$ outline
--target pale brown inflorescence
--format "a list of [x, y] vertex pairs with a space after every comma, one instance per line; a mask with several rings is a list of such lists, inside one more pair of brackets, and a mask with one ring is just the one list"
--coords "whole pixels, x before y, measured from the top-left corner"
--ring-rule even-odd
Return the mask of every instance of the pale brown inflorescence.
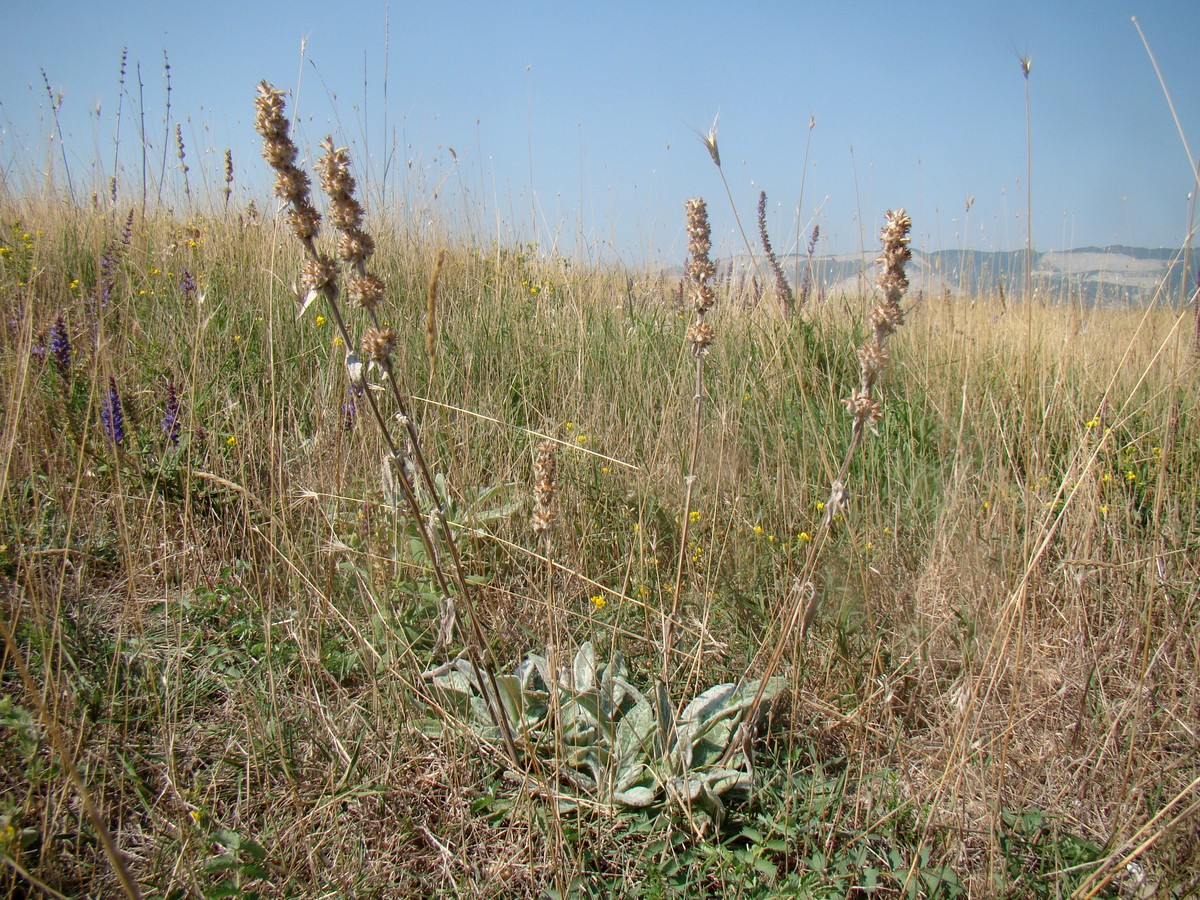
[[264, 140], [262, 155], [276, 173], [274, 189], [275, 195], [289, 203], [288, 221], [297, 237], [310, 247], [319, 230], [320, 216], [312, 205], [310, 197], [310, 178], [296, 166], [298, 151], [290, 137], [288, 121], [284, 115], [284, 94], [264, 81], [259, 84], [256, 105], [255, 129]]
[[890, 359], [885, 342], [904, 323], [904, 315], [900, 302], [909, 285], [905, 268], [911, 257], [910, 243], [911, 218], [902, 210], [887, 211], [885, 224], [881, 232], [882, 251], [878, 261], [881, 270], [876, 283], [883, 297], [871, 312], [872, 336], [858, 351], [861, 370], [860, 385], [853, 395], [845, 401], [847, 410], [854, 418], [855, 431], [860, 431], [864, 427], [874, 427], [882, 417], [882, 405], [873, 395], [874, 384]]
[[366, 358], [386, 367], [391, 366], [391, 357], [395, 352], [398, 345], [398, 339], [392, 328], [386, 326], [381, 328], [373, 327], [366, 329], [362, 339], [361, 348], [363, 353]]
[[714, 330], [705, 322], [704, 317], [714, 304], [715, 296], [712, 285], [715, 268], [709, 256], [711, 248], [711, 235], [705, 200], [701, 198], [691, 198], [685, 204], [687, 230], [689, 239], [689, 258], [686, 270], [691, 281], [693, 307], [696, 313], [696, 319], [688, 329], [687, 338], [695, 355], [699, 357], [706, 353], [714, 338]]
[[538, 445], [533, 473], [534, 483], [534, 504], [531, 520], [532, 529], [539, 534], [545, 534], [557, 524], [558, 520], [554, 502], [557, 489], [557, 446], [553, 441], [545, 440]]

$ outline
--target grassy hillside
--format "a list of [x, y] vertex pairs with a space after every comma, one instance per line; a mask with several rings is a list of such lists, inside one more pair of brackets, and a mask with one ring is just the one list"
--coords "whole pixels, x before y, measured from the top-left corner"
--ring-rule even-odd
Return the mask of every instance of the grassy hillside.
[[[283, 896], [1150, 896], [1194, 891], [1200, 863], [1200, 564], [1200, 390], [1191, 319], [1169, 309], [1050, 309], [982, 296], [972, 303], [910, 298], [874, 392], [883, 418], [855, 444], [845, 404], [862, 380], [857, 348], [871, 340], [874, 297], [827, 296], [790, 316], [717, 292], [702, 366], [688, 348], [692, 285], [578, 267], [531, 246], [450, 246], [429, 296], [440, 245], [403, 220], [365, 220], [376, 247], [368, 266], [386, 285], [377, 327], [394, 329], [396, 348], [357, 392], [327, 295], [299, 313], [304, 250], [275, 210], [162, 215], [0, 195], [0, 565], [4, 647], [0, 657], [0, 877], [10, 895]], [[729, 734], [730, 752], [754, 777], [713, 802], [691, 784], [671, 715], [714, 684], [757, 685], [776, 675], [751, 739]], [[578, 729], [584, 682], [618, 657], [655, 718], [624, 753], [647, 758], [639, 803], [625, 803], [589, 772], [616, 770], [617, 715]], [[533, 652], [570, 685], [487, 721], [491, 685]], [[344, 294], [353, 266], [336, 275], [351, 342], [370, 324]], [[447, 596], [456, 603], [459, 625], [446, 646], [436, 640]], [[830, 488], [846, 460], [844, 505]], [[315, 246], [334, 246], [328, 224]]]

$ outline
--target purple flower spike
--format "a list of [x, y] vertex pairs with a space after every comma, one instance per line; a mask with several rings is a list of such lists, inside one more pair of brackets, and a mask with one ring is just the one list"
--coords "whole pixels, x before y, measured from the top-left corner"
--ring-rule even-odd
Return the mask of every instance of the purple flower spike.
[[181, 429], [180, 412], [180, 405], [176, 386], [172, 377], [168, 379], [165, 393], [164, 406], [164, 412], [162, 428], [168, 440], [172, 446], [177, 446]]
[[50, 330], [50, 348], [56, 368], [64, 380], [69, 380], [72, 358], [72, 350], [64, 316], [60, 313]]
[[190, 272], [185, 268], [182, 273], [180, 285], [184, 301], [191, 301], [195, 295], [196, 289], [196, 284], [194, 279]]
[[121, 400], [114, 376], [110, 376], [108, 392], [101, 405], [101, 421], [107, 436], [118, 446], [123, 445], [125, 438], [124, 419]]

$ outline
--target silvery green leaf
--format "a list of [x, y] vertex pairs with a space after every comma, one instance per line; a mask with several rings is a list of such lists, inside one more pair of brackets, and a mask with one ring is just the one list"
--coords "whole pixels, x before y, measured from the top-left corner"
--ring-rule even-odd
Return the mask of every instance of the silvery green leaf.
[[595, 651], [591, 641], [584, 643], [577, 652], [573, 669], [574, 682], [573, 686], [574, 690], [581, 693], [592, 689], [595, 685], [596, 659]]
[[659, 744], [659, 751], [663, 754], [669, 753], [676, 743], [674, 708], [665, 684], [658, 682], [655, 686], [655, 700], [654, 709], [658, 728]]
[[457, 706], [465, 712], [470, 699], [475, 693], [469, 679], [459, 671], [452, 670], [444, 674], [436, 676], [433, 680], [433, 685], [447, 697], [445, 698]]
[[736, 769], [726, 768], [715, 768], [703, 772], [701, 776], [708, 788], [715, 794], [720, 796], [732, 791], [748, 792], [752, 786], [750, 777], [744, 772]]
[[[649, 702], [639, 689], [631, 683], [623, 676], [617, 675], [613, 681], [615, 692], [619, 687], [622, 697], [621, 705], [631, 708], [638, 705], [644, 705], [648, 708], [651, 708]], [[627, 708], [626, 715], [630, 711]]]
[[692, 767], [693, 757], [694, 737], [693, 732], [696, 727], [689, 723], [683, 723], [678, 726], [676, 732], [676, 741], [673, 750], [674, 759], [677, 760], [678, 771], [685, 772]]
[[651, 788], [643, 786], [634, 786], [627, 789], [614, 791], [612, 796], [614, 801], [624, 806], [636, 809], [650, 806], [654, 802], [655, 793]]
[[522, 690], [548, 691], [548, 664], [544, 658], [536, 654], [530, 653], [516, 669], [515, 674], [522, 684]]
[[715, 715], [729, 711], [736, 705], [735, 684], [727, 683], [714, 686], [701, 693], [688, 704], [680, 714], [680, 721], [703, 723]]
[[478, 693], [482, 693], [482, 679], [480, 674], [473, 663], [469, 659], [461, 658], [455, 661], [455, 668], [465, 676], [469, 681], [473, 689]]
[[655, 727], [655, 719], [653, 710], [643, 696], [622, 718], [617, 727], [615, 744], [618, 755], [623, 759], [644, 758], [650, 750]]

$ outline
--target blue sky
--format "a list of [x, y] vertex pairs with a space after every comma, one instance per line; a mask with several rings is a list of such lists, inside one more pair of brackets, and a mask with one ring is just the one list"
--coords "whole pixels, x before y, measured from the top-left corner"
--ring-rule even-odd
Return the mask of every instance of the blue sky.
[[[40, 69], [63, 98], [59, 114], [70, 176], [78, 194], [105, 183], [113, 168], [118, 102], [123, 202], [140, 197], [142, 165], [137, 68], [140, 64], [151, 196], [157, 196], [166, 124], [163, 52], [171, 64], [170, 128], [181, 123], [194, 194], [219, 189], [224, 148], [233, 148], [238, 201], [265, 196], [266, 176], [252, 129], [254, 87], [262, 78], [295, 92], [301, 146], [312, 148], [327, 131], [351, 147], [374, 210], [468, 233], [474, 240], [529, 240], [590, 261], [677, 261], [684, 254], [682, 203], [691, 195], [708, 197], [718, 252], [736, 252], [741, 244], [720, 177], [698, 137], [718, 112], [721, 157], [742, 221], [752, 230], [759, 189], [769, 194], [769, 225], [777, 251], [795, 250], [798, 232], [820, 223], [824, 253], [872, 248], [884, 209], [905, 205], [914, 218], [915, 245], [925, 248], [1006, 249], [1024, 247], [1026, 194], [1025, 89], [1018, 54], [1031, 57], [1033, 242], [1039, 250], [1117, 243], [1179, 247], [1186, 238], [1193, 173], [1158, 81], [1130, 16], [1136, 15], [1158, 60], [1193, 152], [1200, 152], [1200, 4], [1195, 0], [896, 3], [477, 3], [263, 3], [45, 2], [10, 6], [0, 42], [0, 169], [10, 192], [42, 184], [52, 162], [57, 184], [66, 185]], [[182, 204], [182, 185], [172, 139], [167, 149], [166, 201]], [[123, 99], [117, 86], [121, 48], [130, 54]]]

